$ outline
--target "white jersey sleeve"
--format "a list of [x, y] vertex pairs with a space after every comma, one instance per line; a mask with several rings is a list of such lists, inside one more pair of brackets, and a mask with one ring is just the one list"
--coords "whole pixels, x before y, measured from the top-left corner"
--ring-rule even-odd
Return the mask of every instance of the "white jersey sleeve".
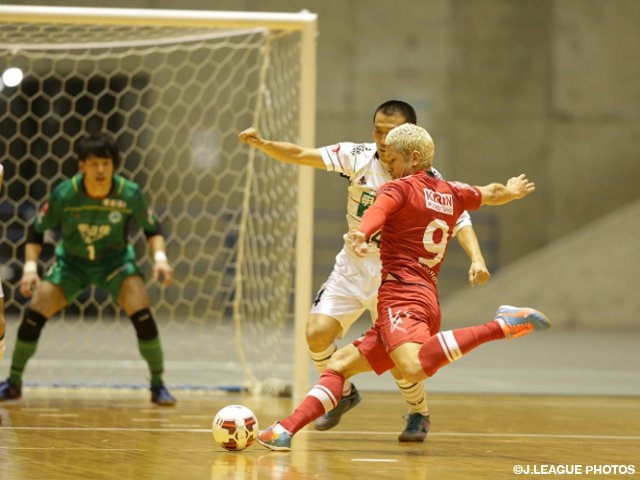
[[[465, 210], [460, 215], [454, 227], [453, 234], [454, 237], [458, 232], [458, 231], [464, 227], [472, 225], [470, 214]], [[439, 171], [437, 171], [432, 165], [431, 171], [435, 177], [439, 179], [444, 180], [444, 178]]]

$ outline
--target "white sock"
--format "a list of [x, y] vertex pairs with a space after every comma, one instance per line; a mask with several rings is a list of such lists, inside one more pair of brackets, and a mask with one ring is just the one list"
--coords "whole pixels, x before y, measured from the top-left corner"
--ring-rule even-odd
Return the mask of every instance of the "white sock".
[[335, 343], [331, 343], [327, 348], [322, 351], [318, 352], [313, 352], [309, 349], [309, 353], [312, 361], [317, 372], [320, 373], [325, 370], [330, 358], [337, 349], [337, 345]]
[[411, 383], [403, 379], [397, 380], [396, 378], [396, 383], [405, 401], [409, 405], [410, 413], [418, 413], [424, 416], [428, 415], [429, 411], [426, 398], [426, 393], [423, 382]]
[[[316, 370], [320, 373], [325, 370], [330, 358], [337, 349], [337, 345], [333, 343], [324, 350], [320, 352], [312, 352], [310, 349], [309, 352], [310, 356]], [[350, 394], [352, 385], [349, 379], [345, 379], [343, 386], [342, 396], [346, 396]]]

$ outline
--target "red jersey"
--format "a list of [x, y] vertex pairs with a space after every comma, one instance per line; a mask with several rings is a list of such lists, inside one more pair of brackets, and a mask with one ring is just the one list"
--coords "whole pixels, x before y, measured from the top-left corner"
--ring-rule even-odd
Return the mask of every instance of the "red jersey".
[[481, 205], [481, 193], [476, 187], [460, 182], [449, 182], [432, 177], [422, 171], [412, 175], [388, 182], [379, 189], [375, 202], [365, 213], [360, 226], [361, 230], [369, 238], [381, 228], [381, 240], [382, 280], [390, 275], [405, 283], [436, 284], [438, 274], [457, 220], [461, 213], [467, 210], [477, 210]]

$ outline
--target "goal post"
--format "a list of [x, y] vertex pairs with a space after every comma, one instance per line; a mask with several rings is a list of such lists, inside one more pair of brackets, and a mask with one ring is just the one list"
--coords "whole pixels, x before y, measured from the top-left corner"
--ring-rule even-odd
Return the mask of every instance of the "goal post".
[[[288, 13], [24, 6], [0, 5], [0, 71], [17, 66], [23, 73], [23, 81], [15, 85], [0, 83], [0, 148], [6, 173], [1, 213], [6, 236], [0, 251], [8, 324], [6, 368], [10, 361], [13, 339], [26, 302], [17, 291], [22, 269], [25, 229], [52, 186], [75, 173], [74, 142], [89, 130], [107, 130], [117, 139], [123, 158], [120, 173], [140, 183], [167, 231], [168, 255], [175, 268], [175, 284], [164, 290], [149, 283], [152, 310], [157, 316], [165, 352], [167, 384], [192, 388], [248, 388], [254, 391], [293, 389], [293, 395], [300, 398], [308, 388], [309, 365], [304, 329], [312, 295], [313, 169], [281, 164], [238, 142], [237, 133], [254, 124], [264, 136], [312, 146], [315, 142], [317, 16], [309, 12]], [[91, 289], [47, 323], [37, 353], [25, 370], [25, 385], [145, 385], [145, 366], [135, 350], [134, 332], [126, 317], [104, 293]], [[144, 270], [150, 271], [144, 238], [138, 233], [132, 237]], [[52, 248], [45, 248], [40, 271], [50, 264]]]

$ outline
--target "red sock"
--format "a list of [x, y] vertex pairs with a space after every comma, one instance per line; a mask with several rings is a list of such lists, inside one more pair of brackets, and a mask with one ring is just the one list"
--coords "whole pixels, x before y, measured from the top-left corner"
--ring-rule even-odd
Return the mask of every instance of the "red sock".
[[318, 384], [311, 388], [305, 397], [292, 414], [288, 417], [280, 421], [280, 424], [288, 431], [294, 434], [313, 421], [334, 408], [338, 403], [342, 396], [342, 390], [345, 379], [342, 375], [331, 370], [324, 370], [321, 375]]
[[422, 346], [419, 351], [419, 358], [424, 371], [430, 376], [434, 375], [441, 367], [458, 359], [481, 344], [490, 341], [504, 338], [504, 334], [501, 327], [497, 321], [493, 320], [485, 324], [441, 332], [432, 337], [426, 342]]

